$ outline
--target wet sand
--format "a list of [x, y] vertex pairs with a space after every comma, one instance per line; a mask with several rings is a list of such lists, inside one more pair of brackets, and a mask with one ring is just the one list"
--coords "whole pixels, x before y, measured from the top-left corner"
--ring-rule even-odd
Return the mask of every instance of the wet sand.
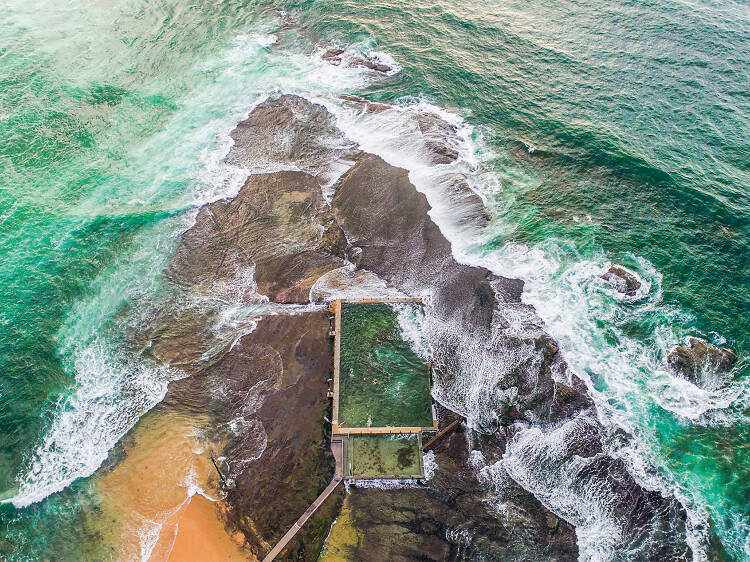
[[96, 484], [102, 499], [101, 533], [112, 543], [121, 545], [120, 560], [180, 561], [185, 560], [248, 560], [252, 557], [241, 549], [242, 539], [233, 537], [225, 530], [220, 511], [223, 502], [207, 499], [200, 492], [211, 498], [220, 499], [216, 474], [210, 462], [208, 446], [202, 436], [201, 429], [209, 420], [161, 412], [146, 415], [132, 431], [125, 444], [125, 458], [111, 471], [103, 475]]
[[236, 538], [229, 536], [219, 515], [220, 505], [199, 494], [195, 494], [164, 525], [158, 541], [149, 560], [154, 561], [166, 560], [170, 562], [195, 561], [233, 561], [256, 560], [249, 552], [243, 552], [240, 547], [244, 538], [239, 533]]

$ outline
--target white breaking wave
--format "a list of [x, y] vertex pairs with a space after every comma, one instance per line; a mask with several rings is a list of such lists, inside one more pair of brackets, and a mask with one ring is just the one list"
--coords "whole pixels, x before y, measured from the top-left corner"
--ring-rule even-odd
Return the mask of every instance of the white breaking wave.
[[432, 355], [429, 341], [425, 336], [423, 327], [425, 315], [421, 306], [416, 306], [405, 303], [392, 303], [391, 306], [397, 313], [397, 318], [401, 340], [408, 342], [415, 353], [425, 360], [429, 360]]
[[[91, 295], [74, 304], [58, 335], [58, 349], [66, 369], [77, 381], [69, 394], [60, 399], [51, 412], [51, 421], [34, 448], [20, 477], [19, 492], [10, 500], [18, 507], [27, 506], [63, 489], [77, 479], [92, 475], [106, 459], [110, 450], [134, 425], [138, 419], [164, 397], [169, 382], [182, 374], [121, 356], [115, 351], [121, 330], [138, 326], [138, 321], [147, 322], [159, 304], [167, 304], [160, 276], [182, 233], [193, 224], [197, 212], [193, 211], [160, 222], [135, 238], [132, 253], [119, 257], [117, 265], [100, 274], [90, 288]], [[193, 70], [194, 88], [184, 96], [164, 128], [130, 150], [126, 166], [116, 184], [103, 183], [100, 190], [81, 202], [70, 212], [88, 219], [97, 215], [124, 215], [153, 211], [190, 209], [209, 202], [236, 195], [248, 173], [264, 171], [239, 168], [223, 162], [232, 145], [231, 130], [270, 94], [281, 91], [314, 97], [364, 86], [372, 78], [364, 69], [336, 67], [303, 52], [278, 51], [272, 22], [259, 31], [240, 35], [222, 54], [198, 64]], [[215, 330], [238, 338], [255, 328], [253, 319], [263, 314], [292, 313], [321, 308], [270, 304], [259, 299], [255, 306], [237, 302], [239, 294], [253, 290], [252, 271], [236, 284], [217, 287], [225, 300], [215, 298], [210, 305], [221, 310]], [[113, 323], [122, 307], [133, 304], [130, 319]]]
[[[406, 169], [414, 186], [425, 195], [432, 208], [429, 214], [452, 245], [453, 256], [461, 263], [485, 267], [501, 276], [524, 280], [523, 302], [531, 305], [544, 322], [544, 329], [555, 338], [570, 369], [586, 381], [606, 427], [619, 427], [639, 437], [628, 455], [641, 460], [626, 463], [640, 483], [648, 482], [651, 463], [661, 464], [654, 441], [644, 434], [643, 420], [650, 418], [649, 408], [660, 407], [698, 423], [716, 423], [721, 414], [748, 401], [750, 383], [733, 382], [712, 390], [701, 389], [667, 371], [663, 363], [667, 352], [691, 333], [692, 316], [662, 303], [661, 276], [645, 258], [630, 256], [628, 264], [643, 284], [635, 296], [626, 298], [612, 290], [600, 277], [612, 263], [602, 252], [584, 260], [574, 244], [552, 239], [532, 246], [509, 242], [498, 248], [488, 249], [487, 242], [511, 234], [515, 226], [501, 217], [505, 210], [498, 200], [503, 180], [517, 181], [519, 172], [509, 170], [505, 179], [493, 165], [497, 157], [484, 147], [481, 133], [456, 115], [421, 100], [407, 99], [399, 108], [366, 114], [361, 108], [336, 101], [316, 99], [336, 115], [338, 126], [365, 151], [378, 155], [390, 164]], [[501, 376], [513, 366], [483, 361], [482, 342], [472, 342], [461, 326], [431, 326], [428, 321], [424, 331], [437, 330], [428, 340], [451, 338], [474, 351], [460, 354], [464, 364], [454, 366], [461, 377], [452, 377], [453, 388], [436, 383], [435, 396], [480, 425], [495, 420], [492, 395]], [[458, 161], [435, 167], [414, 117], [419, 112], [435, 113], [456, 128]], [[449, 174], [461, 174], [497, 216], [484, 232], [467, 220], [467, 210], [451, 196]], [[682, 497], [691, 521], [688, 540], [697, 560], [702, 557], [700, 545], [705, 544], [704, 517], [690, 506], [701, 497]], [[632, 339], [623, 329], [629, 321], [652, 318], [654, 346]], [[579, 535], [582, 551], [595, 552], [595, 544], [615, 529], [592, 525], [582, 524]], [[529, 309], [518, 307], [507, 312], [512, 332], [529, 334]], [[681, 495], [674, 485], [663, 480], [648, 483], [670, 494]]]
[[73, 394], [60, 399], [54, 411], [53, 420], [33, 454], [31, 465], [27, 471], [16, 496], [10, 500], [17, 507], [25, 507], [65, 488], [78, 478], [93, 473], [107, 457], [109, 451], [128, 430], [132, 428], [140, 417], [165, 397], [168, 381], [176, 377], [168, 368], [158, 368], [136, 361], [124, 361], [116, 359], [115, 352], [96, 339], [89, 345], [74, 352], [74, 365], [77, 387]]
[[435, 472], [438, 467], [438, 465], [435, 459], [435, 455], [434, 451], [429, 451], [423, 454], [423, 458], [424, 476], [425, 481], [429, 481], [433, 476]]
[[[401, 479], [358, 479], [354, 482], [357, 488], [395, 489], [412, 488], [421, 487], [420, 480], [414, 479], [403, 478]], [[345, 485], [348, 492], [350, 485], [348, 480], [345, 480]]]

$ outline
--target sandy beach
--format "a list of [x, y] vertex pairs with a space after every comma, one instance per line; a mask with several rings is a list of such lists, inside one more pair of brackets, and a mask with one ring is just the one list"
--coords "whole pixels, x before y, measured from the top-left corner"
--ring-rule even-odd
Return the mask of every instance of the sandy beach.
[[134, 429], [125, 447], [125, 458], [110, 472], [102, 476], [96, 487], [103, 498], [102, 532], [121, 544], [121, 560], [147, 559], [153, 561], [216, 560], [248, 560], [252, 557], [241, 549], [242, 538], [233, 538], [225, 529], [221, 516], [221, 501], [215, 472], [211, 466], [206, 443], [202, 437], [200, 428], [205, 419], [183, 416], [172, 413], [159, 413], [146, 416]]

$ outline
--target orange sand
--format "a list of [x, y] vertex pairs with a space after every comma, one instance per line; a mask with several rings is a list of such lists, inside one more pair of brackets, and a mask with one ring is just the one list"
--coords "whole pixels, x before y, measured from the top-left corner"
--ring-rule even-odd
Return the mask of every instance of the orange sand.
[[141, 560], [151, 550], [150, 561], [215, 561], [248, 560], [252, 555], [241, 550], [241, 538], [228, 535], [220, 518], [220, 502], [212, 502], [194, 491], [199, 488], [212, 498], [220, 498], [219, 492], [216, 488], [217, 478], [199, 429], [209, 420], [168, 413], [146, 415], [131, 432], [125, 444], [126, 457], [110, 472], [103, 475], [96, 483], [103, 500], [102, 533], [111, 544], [121, 544], [120, 560]]
[[250, 559], [251, 555], [239, 549], [243, 537], [237, 537], [239, 544], [228, 535], [220, 519], [217, 504], [196, 493], [181, 509], [164, 524], [158, 541], [152, 553], [150, 561], [165, 560], [172, 562], [195, 561], [241, 561]]

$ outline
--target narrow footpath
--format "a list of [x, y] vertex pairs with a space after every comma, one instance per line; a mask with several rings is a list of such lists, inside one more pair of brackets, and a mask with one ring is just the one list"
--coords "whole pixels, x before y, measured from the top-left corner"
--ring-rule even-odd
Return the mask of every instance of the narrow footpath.
[[343, 478], [344, 450], [343, 436], [332, 435], [331, 449], [335, 459], [335, 471], [334, 476], [331, 482], [325, 489], [292, 526], [274, 547], [266, 556], [262, 562], [270, 562], [276, 558], [292, 539], [299, 530], [322, 504], [341, 482]]

